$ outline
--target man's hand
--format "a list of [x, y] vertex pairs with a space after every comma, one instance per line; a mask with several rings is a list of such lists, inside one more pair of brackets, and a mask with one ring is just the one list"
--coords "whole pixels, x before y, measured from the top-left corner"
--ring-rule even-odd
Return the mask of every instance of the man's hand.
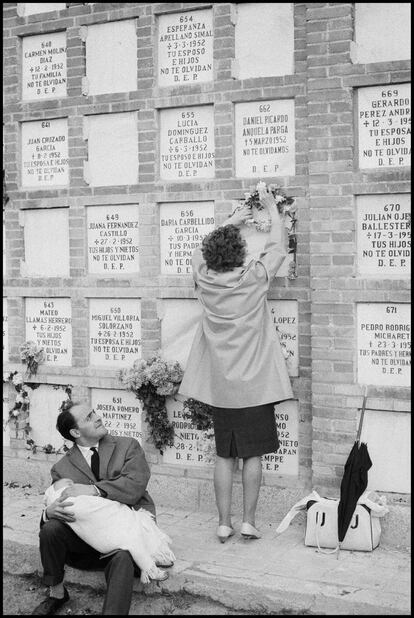
[[242, 205], [237, 207], [230, 217], [225, 221], [224, 225], [232, 224], [239, 227], [247, 222], [247, 221], [252, 219], [252, 215], [251, 211], [249, 207], [245, 205]]
[[65, 488], [61, 495], [62, 498], [65, 499], [69, 497], [74, 497], [82, 495], [97, 496], [96, 490], [93, 485], [79, 484], [75, 483], [75, 484], [69, 486]]
[[46, 517], [49, 519], [56, 519], [60, 520], [64, 522], [71, 522], [75, 521], [75, 517], [73, 512], [66, 510], [66, 509], [75, 503], [69, 501], [65, 502], [65, 498], [61, 495], [52, 503], [46, 508]]

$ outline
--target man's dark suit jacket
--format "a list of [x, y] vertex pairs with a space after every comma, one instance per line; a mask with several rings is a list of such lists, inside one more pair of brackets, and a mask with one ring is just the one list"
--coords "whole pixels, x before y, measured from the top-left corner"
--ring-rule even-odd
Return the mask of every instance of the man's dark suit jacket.
[[135, 439], [126, 437], [117, 437], [107, 434], [100, 440], [98, 449], [100, 461], [100, 481], [96, 479], [85, 459], [76, 444], [57, 462], [52, 466], [51, 473], [53, 482], [63, 478], [71, 478], [75, 483], [86, 484], [94, 484], [100, 489], [104, 497], [129, 505], [136, 510], [140, 508], [146, 509], [155, 515], [155, 504], [146, 489], [150, 476], [150, 470], [143, 450]]

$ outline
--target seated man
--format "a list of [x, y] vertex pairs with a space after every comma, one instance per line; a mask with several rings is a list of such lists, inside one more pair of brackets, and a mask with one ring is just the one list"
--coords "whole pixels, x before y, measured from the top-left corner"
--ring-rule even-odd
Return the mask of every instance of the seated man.
[[65, 563], [75, 568], [104, 569], [107, 586], [102, 615], [128, 615], [132, 596], [134, 565], [130, 552], [122, 550], [102, 559], [99, 553], [77, 536], [68, 524], [75, 520], [70, 496], [95, 495], [126, 504], [137, 510], [141, 508], [148, 509], [155, 517], [155, 506], [146, 489], [150, 476], [150, 470], [143, 451], [138, 442], [132, 438], [111, 436], [96, 413], [83, 403], [76, 403], [59, 414], [56, 427], [64, 439], [74, 442], [74, 446], [51, 468], [52, 482], [69, 477], [74, 483], [71, 487], [67, 487], [61, 495], [45, 509], [41, 520], [40, 539], [40, 551], [43, 569], [43, 582], [50, 587], [50, 594], [32, 613], [32, 615], [54, 615], [57, 609], [70, 598], [63, 584]]

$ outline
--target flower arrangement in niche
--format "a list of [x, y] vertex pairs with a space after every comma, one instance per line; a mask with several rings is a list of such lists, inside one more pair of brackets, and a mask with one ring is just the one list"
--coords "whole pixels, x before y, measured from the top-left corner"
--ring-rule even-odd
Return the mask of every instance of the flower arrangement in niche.
[[297, 224], [295, 199], [292, 197], [288, 197], [278, 185], [272, 184], [267, 185], [262, 181], [260, 181], [253, 192], [245, 194], [244, 204], [248, 206], [252, 212], [252, 220], [246, 225], [254, 225], [259, 232], [269, 232], [271, 228], [271, 218], [264, 218], [266, 207], [261, 201], [260, 196], [263, 192], [268, 192], [273, 196], [279, 212], [284, 219], [284, 224], [288, 234], [288, 254], [294, 256], [289, 265], [288, 278], [293, 279], [297, 277], [296, 266], [297, 239], [296, 232], [296, 222]]
[[165, 446], [173, 446], [174, 440], [174, 428], [168, 417], [165, 403], [167, 396], [174, 396], [178, 391], [183, 375], [183, 371], [178, 361], [166, 361], [161, 358], [160, 352], [155, 352], [147, 359], [137, 359], [133, 364], [132, 368], [119, 370], [119, 379], [126, 388], [134, 393], [137, 398], [142, 402], [145, 413], [145, 421], [149, 424], [151, 437], [156, 447], [162, 454]]
[[185, 400], [183, 406], [183, 418], [191, 420], [192, 423], [197, 429], [203, 431], [197, 443], [197, 450], [202, 453], [204, 463], [211, 464], [215, 462], [216, 454], [212, 416], [212, 411], [209, 405], [192, 398]]
[[33, 341], [28, 341], [23, 344], [19, 347], [20, 354], [20, 358], [23, 363], [27, 365], [27, 372], [28, 376], [35, 375], [37, 372], [38, 367], [45, 359], [45, 354], [43, 348], [39, 348]]

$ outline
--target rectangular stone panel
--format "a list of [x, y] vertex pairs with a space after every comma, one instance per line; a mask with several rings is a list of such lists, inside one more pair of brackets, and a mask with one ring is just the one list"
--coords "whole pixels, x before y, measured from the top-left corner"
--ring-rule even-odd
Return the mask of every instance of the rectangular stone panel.
[[357, 343], [358, 365], [358, 383], [362, 384], [401, 387], [410, 387], [411, 351], [411, 328], [410, 307], [409, 303], [358, 303], [357, 308]]
[[92, 407], [101, 418], [105, 426], [111, 435], [128, 437], [136, 439], [142, 445], [142, 404], [131, 391], [127, 391], [115, 389], [91, 388], [91, 403]]
[[25, 17], [30, 15], [48, 12], [65, 10], [67, 6], [66, 3], [17, 3], [17, 14], [21, 17]]
[[299, 376], [299, 370], [298, 319], [298, 303], [294, 300], [269, 300], [270, 309], [277, 334], [279, 338], [286, 361], [288, 372], [290, 376]]
[[25, 335], [26, 342], [30, 340], [35, 342], [39, 348], [43, 348], [45, 353], [45, 359], [44, 364], [54, 366], [70, 366], [72, 362], [72, 331], [71, 300], [68, 298], [26, 298], [25, 309], [25, 322], [26, 324]]
[[56, 32], [24, 37], [22, 41], [22, 100], [42, 100], [67, 96], [67, 74], [66, 51], [66, 32]]
[[213, 178], [215, 174], [214, 110], [212, 105], [197, 106], [166, 109], [160, 110], [160, 179], [170, 181], [209, 178]]
[[202, 308], [197, 299], [160, 299], [157, 303], [157, 314], [161, 324], [161, 342], [162, 356], [168, 360], [177, 360], [181, 365], [183, 369], [185, 369], [195, 332], [202, 314]]
[[3, 362], [7, 362], [8, 360], [8, 311], [7, 298], [3, 297]]
[[[407, 413], [370, 410], [366, 410], [364, 417], [361, 435], [361, 441], [366, 442], [371, 460], [373, 464], [368, 473], [368, 490], [411, 494], [411, 414]], [[366, 405], [369, 407], [369, 398]]]
[[130, 367], [136, 359], [141, 357], [141, 303], [139, 299], [133, 298], [90, 298], [89, 303], [89, 362], [90, 366], [109, 367]]
[[374, 63], [410, 59], [411, 55], [411, 3], [371, 3], [359, 2], [354, 4], [355, 18], [355, 46], [353, 62], [362, 63]]
[[376, 195], [361, 195], [356, 197], [357, 227], [358, 273], [362, 275], [382, 277], [387, 276], [408, 277], [411, 272], [411, 227], [410, 194], [380, 194]]
[[115, 205], [91, 206], [86, 207], [87, 221], [88, 271], [92, 274], [108, 275], [139, 272], [139, 208], [137, 204], [119, 204]]
[[258, 3], [239, 3], [235, 4], [237, 13], [235, 29], [235, 64], [233, 72], [234, 77], [240, 79], [259, 77], [287, 75], [294, 73], [294, 3]]
[[279, 440], [279, 448], [276, 452], [263, 455], [261, 458], [263, 471], [275, 473], [281, 475], [298, 476], [299, 470], [299, 431], [298, 402], [295, 400], [289, 400], [275, 405], [275, 416]]
[[[29, 389], [30, 407], [30, 424], [31, 430], [30, 437], [35, 443], [41, 447], [49, 444], [56, 449], [62, 448], [65, 441], [56, 428], [56, 423], [62, 402], [67, 400], [67, 394], [65, 391], [65, 386], [41, 384], [35, 389]], [[67, 441], [66, 443], [69, 447], [73, 446], [73, 442]]]
[[235, 104], [235, 176], [240, 177], [246, 177], [259, 178], [279, 176], [295, 175], [295, 123], [294, 102], [292, 98], [267, 101], [259, 101]]
[[[190, 420], [183, 418], [183, 403], [168, 396], [166, 403], [168, 418], [173, 425], [175, 434], [173, 446], [165, 448], [163, 456], [163, 463], [170, 464], [176, 464], [186, 466], [204, 466], [213, 463], [204, 449], [207, 441], [203, 437], [203, 432], [199, 430], [192, 424]], [[210, 445], [214, 446], [214, 438], [213, 441]]]
[[38, 189], [68, 186], [69, 182], [68, 135], [67, 117], [50, 120], [38, 120], [21, 123], [21, 182], [22, 188]]
[[82, 93], [89, 96], [110, 93], [133, 91], [137, 90], [137, 43], [136, 24], [135, 19], [115, 21], [83, 27], [83, 38], [86, 42], [86, 77], [82, 83]]
[[127, 112], [125, 113], [103, 114], [88, 116], [84, 117], [84, 139], [88, 140], [88, 159], [84, 165], [84, 180], [91, 186], [104, 186], [138, 184], [138, 143], [137, 112]]
[[24, 228], [25, 261], [21, 265], [22, 276], [42, 277], [63, 276], [68, 277], [70, 272], [69, 263], [69, 208], [42, 209], [25, 210], [20, 212], [20, 218]]
[[405, 167], [411, 165], [411, 84], [407, 83], [359, 88], [357, 92], [358, 108], [358, 147], [359, 167], [363, 169]]
[[158, 19], [158, 83], [160, 87], [207, 82], [213, 80], [213, 13], [211, 8], [202, 10], [190, 11], [160, 15]]
[[194, 249], [200, 245], [203, 237], [215, 228], [214, 205], [213, 200], [203, 202], [174, 202], [160, 204], [160, 240], [161, 274], [171, 275], [192, 274], [192, 256]]

